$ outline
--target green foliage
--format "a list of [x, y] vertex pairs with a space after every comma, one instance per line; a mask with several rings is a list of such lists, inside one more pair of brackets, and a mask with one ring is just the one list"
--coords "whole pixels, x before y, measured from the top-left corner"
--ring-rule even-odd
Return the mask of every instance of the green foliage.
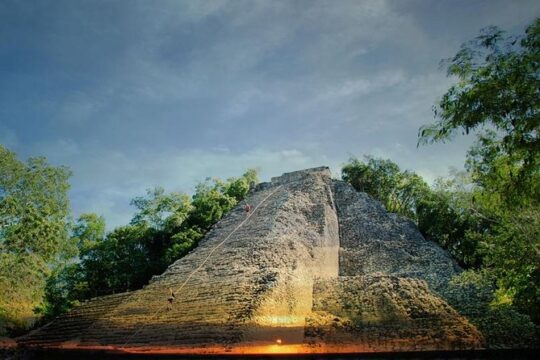
[[[519, 155], [515, 152], [506, 153], [495, 133], [490, 130], [479, 134], [477, 143], [472, 146], [467, 155], [466, 168], [473, 182], [484, 191], [481, 195], [486, 199], [485, 204], [490, 206], [490, 211], [495, 212], [502, 206], [518, 211], [524, 207], [535, 206], [540, 198], [540, 166], [524, 171], [524, 163]], [[540, 153], [536, 156], [540, 159]]]
[[[420, 143], [444, 141], [460, 130], [465, 133], [479, 128], [476, 142], [467, 155], [466, 169], [472, 185], [465, 193], [467, 200], [457, 204], [461, 214], [466, 214], [467, 221], [462, 222], [465, 238], [474, 242], [481, 255], [483, 268], [489, 270], [496, 278], [495, 300], [499, 304], [511, 304], [521, 311], [531, 316], [536, 323], [540, 323], [540, 125], [540, 19], [536, 19], [521, 37], [508, 37], [501, 31], [493, 27], [484, 30], [475, 40], [463, 45], [454, 58], [448, 60], [448, 75], [456, 77], [458, 81], [444, 95], [435, 109], [436, 123], [420, 129]], [[455, 193], [449, 193], [449, 198], [456, 198]]]
[[105, 219], [101, 216], [91, 213], [87, 213], [81, 215], [72, 229], [72, 238], [77, 245], [79, 251], [79, 255], [83, 260], [90, 251], [96, 247], [103, 239], [105, 235]]
[[498, 217], [499, 221], [494, 225], [492, 235], [487, 239], [488, 249], [486, 253], [486, 265], [496, 274], [498, 287], [497, 296], [499, 303], [510, 302], [522, 311], [530, 315], [536, 322], [540, 322], [540, 213], [538, 206], [523, 208], [518, 212], [505, 211]]
[[227, 186], [218, 181], [214, 181], [213, 186], [209, 181], [201, 183], [197, 186], [195, 195], [193, 197], [193, 202], [194, 210], [190, 219], [190, 223], [200, 229], [207, 230], [215, 223], [226, 213], [236, 205], [237, 201], [235, 198], [227, 194], [225, 190]]
[[39, 303], [43, 296], [43, 292], [47, 274], [47, 267], [43, 260], [38, 257], [22, 254], [6, 252], [0, 252], [0, 335], [17, 335], [29, 327], [35, 321], [33, 310], [34, 306]]
[[540, 322], [540, 171], [529, 169], [525, 177], [519, 180], [515, 179], [522, 170], [522, 162], [513, 159], [514, 155], [501, 151], [493, 135], [482, 135], [481, 139], [469, 152], [467, 160], [467, 168], [475, 184], [473, 196], [478, 214], [489, 220], [489, 227], [482, 233], [476, 233], [485, 244], [485, 265], [493, 270], [497, 275], [500, 296], [515, 304], [518, 308], [532, 316], [536, 322]]
[[14, 153], [0, 145], [0, 295], [0, 333], [9, 330], [15, 333], [28, 326], [33, 320], [32, 308], [39, 303], [43, 294], [46, 276], [55, 265], [76, 254], [76, 248], [68, 238], [68, 230], [69, 204], [68, 195], [70, 171], [63, 167], [55, 167], [48, 164], [45, 158], [30, 158], [26, 163], [19, 161]]
[[477, 235], [489, 231], [490, 222], [477, 209], [477, 205], [474, 200], [473, 188], [468, 174], [456, 171], [450, 179], [438, 179], [430, 191], [424, 193], [423, 197], [418, 201], [418, 227], [427, 239], [435, 241], [448, 251], [463, 266], [467, 268], [477, 268], [482, 264], [483, 256], [482, 239]]
[[131, 223], [146, 226], [158, 230], [162, 230], [179, 227], [186, 219], [192, 209], [189, 197], [185, 194], [177, 193], [173, 192], [166, 195], [164, 189], [160, 187], [155, 188], [147, 191], [146, 197], [138, 197], [132, 200], [131, 204], [136, 207], [138, 211], [133, 218]]
[[164, 258], [166, 263], [169, 264], [182, 257], [195, 247], [198, 242], [203, 238], [205, 233], [197, 228], [189, 227], [171, 236], [171, 244], [166, 250]]
[[89, 291], [88, 284], [84, 278], [84, 274], [77, 263], [60, 267], [56, 270], [47, 278], [44, 295], [44, 301], [34, 309], [35, 313], [41, 316], [37, 325], [40, 326], [50, 321], [57, 315], [68, 311], [73, 306], [78, 304], [77, 298], [84, 298]]
[[466, 271], [453, 278], [444, 292], [445, 299], [457, 310], [468, 318], [483, 334], [489, 348], [503, 347], [527, 347], [533, 345], [535, 341], [535, 325], [528, 316], [521, 314], [508, 304], [498, 303], [496, 299], [496, 278], [490, 271], [484, 270], [482, 271]]
[[57, 271], [48, 280], [45, 292], [46, 298], [38, 310], [47, 320], [69, 310], [73, 305], [88, 298], [141, 288], [154, 275], [162, 273], [170, 264], [185, 255], [194, 248], [212, 226], [246, 196], [250, 189], [258, 180], [255, 170], [249, 170], [243, 176], [225, 181], [217, 179], [200, 183], [191, 199], [186, 194], [176, 193], [167, 193], [160, 187], [147, 191], [146, 196], [134, 198], [132, 203], [137, 209], [130, 225], [119, 227], [104, 236], [105, 223], [104, 219], [94, 214], [82, 214], [73, 230], [73, 241], [78, 244], [80, 253], [78, 258]]
[[99, 294], [97, 282], [103, 277], [101, 273], [103, 263], [97, 259], [101, 253], [97, 250], [103, 244], [105, 236], [105, 219], [92, 213], [80, 215], [72, 229], [72, 242], [76, 244], [79, 250], [78, 256], [58, 265], [47, 279], [45, 289], [44, 298], [40, 305], [33, 310], [41, 316], [39, 325], [47, 322], [59, 314], [66, 312], [74, 305], [78, 304], [80, 300], [95, 296]]
[[250, 189], [254, 187], [258, 182], [258, 177], [256, 169], [248, 169], [242, 176], [238, 178], [230, 178], [224, 186], [223, 191], [225, 194], [233, 198], [238, 202], [245, 198]]
[[418, 201], [430, 189], [421, 177], [414, 173], [409, 171], [401, 171], [398, 165], [391, 161], [382, 159], [365, 156], [365, 163], [355, 158], [351, 158], [348, 163], [342, 169], [342, 179], [352, 185], [356, 190], [366, 192], [384, 204], [388, 211], [396, 213], [408, 217], [414, 221], [418, 220], [417, 213]]
[[397, 175], [401, 173], [398, 165], [389, 160], [377, 159], [369, 156], [365, 156], [365, 163], [355, 158], [351, 158], [348, 163], [342, 169], [342, 179], [352, 185], [356, 190], [368, 193], [376, 199], [380, 201], [388, 207], [391, 203], [392, 194], [396, 193], [398, 181]]
[[[448, 140], [458, 129], [467, 134], [470, 130], [485, 127], [494, 129], [488, 137], [492, 143], [490, 146], [483, 145], [477, 154], [481, 160], [475, 163], [488, 165], [487, 169], [497, 172], [498, 168], [493, 161], [493, 156], [504, 154], [508, 165], [514, 168], [515, 172], [512, 182], [516, 190], [528, 189], [523, 182], [532, 174], [537, 176], [540, 160], [540, 19], [536, 19], [527, 29], [525, 34], [519, 38], [505, 36], [503, 32], [494, 27], [484, 29], [478, 37], [469, 43], [463, 44], [461, 50], [452, 58], [447, 60], [448, 75], [457, 77], [458, 82], [447, 91], [434, 109], [438, 120], [435, 124], [422, 127], [419, 134], [421, 143]], [[482, 144], [484, 135], [479, 137]]]
[[105, 240], [99, 243], [90, 253], [87, 260], [82, 262], [82, 266], [85, 271], [91, 296], [95, 296], [109, 294], [142, 287], [148, 280], [148, 271], [151, 266], [149, 259], [149, 252], [147, 244], [147, 237], [146, 229], [141, 226], [127, 225], [115, 229], [106, 236]]
[[71, 174], [67, 168], [50, 166], [44, 158], [29, 158], [26, 164], [19, 161], [14, 153], [0, 145], [0, 246], [3, 251], [14, 253], [27, 253], [39, 257], [45, 261], [53, 261], [59, 256], [63, 255], [62, 250], [70, 250], [65, 247], [67, 235], [67, 218], [69, 214], [69, 202], [67, 193], [69, 188], [68, 180]]

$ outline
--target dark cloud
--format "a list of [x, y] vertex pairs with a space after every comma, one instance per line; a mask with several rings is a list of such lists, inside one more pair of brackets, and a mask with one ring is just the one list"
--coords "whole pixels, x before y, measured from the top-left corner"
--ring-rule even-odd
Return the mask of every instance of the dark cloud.
[[461, 166], [470, 139], [464, 138], [451, 144], [416, 149], [417, 127], [432, 120], [431, 106], [451, 83], [438, 68], [439, 60], [453, 55], [461, 43], [475, 36], [480, 28], [494, 24], [519, 32], [540, 12], [540, 3], [531, 1], [204, 1], [44, 1], [24, 2], [7, 0], [0, 3], [0, 141], [24, 156], [45, 155], [55, 163], [68, 165], [74, 169], [72, 193], [74, 212], [94, 211], [105, 214], [111, 224], [126, 222], [130, 216], [129, 199], [154, 185], [163, 185], [169, 190], [190, 191], [196, 182], [208, 176], [233, 176], [254, 165], [261, 168], [263, 179], [296, 168], [329, 164], [335, 172], [349, 156], [369, 153], [392, 158], [403, 166], [419, 171], [429, 179], [445, 174], [448, 166]]

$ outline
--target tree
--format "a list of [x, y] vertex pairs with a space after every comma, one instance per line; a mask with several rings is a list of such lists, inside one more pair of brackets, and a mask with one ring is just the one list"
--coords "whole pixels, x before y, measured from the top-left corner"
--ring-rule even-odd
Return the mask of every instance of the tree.
[[209, 181], [204, 182], [197, 185], [195, 194], [194, 194], [192, 203], [194, 208], [190, 218], [190, 224], [199, 228], [204, 231], [209, 229], [214, 224], [226, 213], [235, 206], [237, 202], [235, 198], [229, 195], [222, 190], [226, 186], [217, 179], [213, 184]]
[[157, 187], [147, 191], [146, 197], [136, 197], [130, 202], [138, 210], [130, 223], [151, 227], [157, 230], [162, 230], [169, 228], [179, 227], [188, 216], [191, 210], [191, 203], [188, 195], [174, 192], [166, 194], [163, 188]]
[[46, 281], [43, 300], [40, 305], [35, 308], [34, 312], [41, 316], [37, 323], [38, 327], [54, 319], [58, 315], [66, 312], [79, 303], [79, 301], [88, 298], [91, 293], [88, 282], [86, 278], [86, 274], [79, 263], [69, 263], [55, 269], [49, 276]]
[[189, 221], [190, 225], [194, 226], [206, 231], [248, 194], [249, 191], [258, 180], [257, 175], [255, 170], [251, 169], [238, 178], [231, 178], [226, 181], [218, 179], [213, 180], [208, 179], [204, 182], [198, 184], [192, 199], [192, 204], [194, 208]]
[[342, 179], [352, 185], [356, 190], [365, 192], [383, 203], [388, 211], [397, 213], [418, 222], [417, 212], [418, 202], [430, 188], [419, 175], [409, 171], [401, 171], [398, 165], [392, 161], [369, 156], [365, 156], [365, 163], [355, 158], [351, 158], [348, 163], [342, 169]]
[[129, 225], [116, 228], [104, 236], [105, 223], [104, 219], [94, 214], [82, 214], [73, 229], [72, 238], [79, 248], [79, 258], [56, 270], [48, 280], [45, 291], [46, 299], [38, 310], [46, 320], [67, 311], [76, 303], [92, 297], [137, 289], [147, 283], [153, 275], [160, 274], [173, 262], [182, 257], [192, 250], [204, 236], [210, 227], [242, 200], [257, 181], [257, 176], [255, 170], [248, 170], [243, 176], [225, 181], [217, 179], [200, 183], [191, 199], [185, 194], [175, 192], [167, 193], [159, 187], [147, 191], [146, 196], [136, 197], [131, 203], [138, 209]]
[[104, 217], [93, 213], [86, 213], [79, 216], [77, 221], [72, 230], [72, 240], [77, 244], [79, 251], [79, 256], [83, 261], [89, 252], [97, 246], [101, 242], [102, 242], [105, 236], [105, 230], [106, 226]]
[[[492, 156], [505, 156], [508, 164], [512, 169], [512, 186], [505, 195], [516, 195], [522, 190], [527, 190], [527, 177], [538, 175], [540, 162], [540, 19], [536, 19], [526, 30], [524, 35], [517, 37], [506, 36], [504, 32], [495, 27], [485, 28], [478, 37], [462, 46], [459, 52], [452, 58], [446, 60], [448, 75], [457, 77], [457, 81], [443, 96], [434, 109], [437, 122], [420, 128], [419, 135], [419, 143], [426, 143], [449, 140], [459, 129], [464, 133], [477, 129], [494, 129], [486, 133], [479, 133], [479, 146], [483, 147], [490, 141], [489, 152], [478, 152], [476, 164], [493, 164]], [[497, 167], [490, 166], [487, 170], [498, 171]]]
[[93, 286], [92, 281], [96, 279], [96, 272], [92, 273], [88, 265], [92, 260], [96, 248], [98, 248], [103, 241], [105, 236], [105, 221], [103, 217], [93, 213], [85, 213], [80, 216], [72, 227], [71, 242], [77, 245], [78, 251], [78, 255], [66, 261], [59, 264], [53, 269], [46, 282], [44, 293], [44, 297], [40, 305], [33, 310], [41, 316], [40, 323], [42, 324], [67, 311], [81, 300], [85, 299], [95, 294], [91, 288]]
[[[190, 197], [186, 194], [176, 192], [166, 193], [163, 188], [157, 187], [151, 190], [147, 190], [146, 197], [138, 197], [132, 200], [131, 204], [135, 206], [138, 210], [131, 221], [132, 225], [138, 226], [144, 228], [144, 236], [138, 239], [141, 244], [147, 251], [150, 275], [161, 273], [172, 261], [170, 249], [173, 245], [178, 243], [177, 239], [179, 235], [184, 233], [188, 225], [185, 222], [191, 215], [193, 208]], [[174, 253], [180, 255], [180, 251]]]
[[56, 167], [49, 165], [44, 157], [29, 158], [25, 164], [16, 158], [16, 154], [0, 145], [0, 294], [0, 313], [6, 314], [1, 321], [0, 328], [24, 328], [33, 317], [32, 308], [39, 303], [42, 297], [46, 278], [53, 266], [76, 254], [76, 248], [68, 237], [70, 209], [68, 195], [70, 171], [64, 167]]
[[238, 178], [232, 178], [228, 179], [222, 191], [229, 196], [235, 198], [237, 202], [243, 200], [247, 194], [254, 186], [258, 181], [257, 171], [254, 169], [248, 169], [242, 176]]
[[430, 192], [425, 192], [423, 197], [418, 200], [418, 226], [423, 235], [428, 239], [436, 242], [449, 252], [464, 268], [477, 268], [481, 266], [483, 258], [482, 241], [479, 235], [488, 231], [491, 224], [477, 209], [477, 204], [473, 201], [474, 195], [471, 186], [471, 180], [469, 174], [462, 172], [454, 172], [449, 179], [437, 179]]
[[437, 121], [433, 125], [423, 126], [419, 131], [419, 144], [449, 140], [459, 129], [464, 133], [477, 129], [477, 140], [467, 155], [466, 169], [472, 181], [470, 191], [471, 196], [467, 211], [475, 213], [475, 217], [484, 221], [481, 231], [469, 231], [469, 238], [475, 237], [483, 249], [482, 262], [484, 269], [490, 271], [496, 278], [497, 286], [495, 303], [514, 305], [540, 323], [540, 235], [537, 231], [540, 227], [540, 49], [540, 19], [536, 19], [521, 36], [511, 37], [495, 27], [485, 28], [477, 38], [463, 45], [457, 55], [446, 61], [448, 75], [457, 77], [457, 82], [443, 96], [434, 109]]

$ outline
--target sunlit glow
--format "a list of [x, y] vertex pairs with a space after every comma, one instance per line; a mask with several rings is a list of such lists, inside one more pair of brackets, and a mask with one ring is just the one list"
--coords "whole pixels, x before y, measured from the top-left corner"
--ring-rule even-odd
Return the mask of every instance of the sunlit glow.
[[365, 345], [355, 344], [346, 345], [344, 344], [326, 344], [322, 343], [315, 346], [301, 343], [299, 344], [291, 344], [285, 343], [277, 344], [277, 339], [275, 343], [266, 345], [260, 344], [240, 344], [231, 348], [227, 348], [220, 346], [190, 347], [169, 347], [165, 346], [161, 347], [125, 347], [103, 346], [93, 346], [69, 344], [52, 348], [65, 349], [90, 350], [95, 350], [117, 352], [122, 352], [134, 354], [157, 354], [198, 355], [214, 355], [218, 354], [235, 355], [278, 354], [313, 354], [336, 353], [367, 353], [375, 351]]
[[281, 339], [277, 339], [276, 342], [279, 346], [280, 345], [282, 344], [282, 340]]
[[265, 315], [261, 316], [255, 316], [254, 322], [258, 324], [263, 326], [278, 327], [289, 327], [304, 326], [305, 322], [305, 315], [298, 316], [290, 315]]

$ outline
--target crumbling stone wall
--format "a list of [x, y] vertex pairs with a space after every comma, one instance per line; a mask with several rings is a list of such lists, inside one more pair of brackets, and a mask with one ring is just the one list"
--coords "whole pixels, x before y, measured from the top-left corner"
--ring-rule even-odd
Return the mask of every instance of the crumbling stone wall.
[[340, 345], [361, 349], [365, 351], [404, 351], [478, 348], [482, 346], [483, 338], [476, 328], [460, 315], [441, 298], [432, 292], [425, 281], [421, 280], [385, 275], [379, 273], [359, 276], [343, 276], [333, 279], [322, 280], [315, 283], [314, 294], [313, 314], [309, 320], [306, 332], [311, 342], [315, 344], [319, 343]]
[[462, 271], [456, 262], [441, 248], [435, 243], [425, 239], [414, 224], [409, 220], [395, 214], [388, 213], [381, 203], [373, 199], [365, 193], [358, 192], [349, 185], [341, 181], [335, 181], [334, 185], [335, 193], [335, 200], [338, 213], [340, 232], [340, 275], [351, 276], [375, 273], [380, 272], [385, 274], [425, 280], [433, 290], [437, 291], [445, 288], [452, 277]]
[[359, 351], [399, 351], [479, 348], [483, 346], [484, 339], [477, 329], [451, 307], [437, 292], [446, 288], [450, 278], [461, 271], [455, 261], [437, 245], [424, 239], [414, 224], [406, 219], [387, 212], [382, 205], [364, 193], [360, 193], [344, 182], [333, 181], [333, 198], [337, 209], [340, 235], [339, 266], [339, 277], [319, 280], [314, 284], [313, 311], [307, 322], [306, 337], [314, 345], [322, 343], [334, 350], [339, 346]]

